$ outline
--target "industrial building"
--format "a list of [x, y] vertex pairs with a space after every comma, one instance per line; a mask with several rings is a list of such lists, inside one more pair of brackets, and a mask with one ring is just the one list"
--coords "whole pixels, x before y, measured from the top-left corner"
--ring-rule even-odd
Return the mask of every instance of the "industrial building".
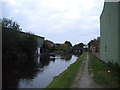
[[104, 3], [104, 7], [102, 13], [100, 17], [100, 59], [107, 63], [108, 62], [116, 63], [120, 65], [120, 1], [118, 2], [106, 2]]

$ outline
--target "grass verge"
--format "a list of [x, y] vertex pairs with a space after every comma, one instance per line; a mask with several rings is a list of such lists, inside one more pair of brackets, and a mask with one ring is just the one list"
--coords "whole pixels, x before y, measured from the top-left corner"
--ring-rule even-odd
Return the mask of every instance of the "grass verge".
[[[101, 60], [89, 53], [90, 63], [89, 67], [91, 68], [94, 75], [93, 78], [95, 82], [103, 86], [103, 87], [110, 88], [120, 88], [120, 73], [118, 68], [116, 68], [116, 69], [112, 67], [112, 66], [105, 63], [101, 61]], [[111, 72], [108, 72], [109, 69]]]
[[46, 88], [70, 88], [74, 81], [75, 77], [77, 74], [82, 62], [83, 61], [85, 56], [86, 56], [86, 52], [82, 54], [77, 60], [77, 61], [69, 66], [68, 69], [67, 69], [63, 72], [50, 83]]

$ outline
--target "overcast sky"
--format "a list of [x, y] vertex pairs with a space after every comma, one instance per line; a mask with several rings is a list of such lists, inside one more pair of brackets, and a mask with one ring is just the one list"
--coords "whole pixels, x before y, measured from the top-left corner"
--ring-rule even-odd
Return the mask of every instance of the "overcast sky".
[[98, 38], [96, 37], [100, 36], [100, 16], [103, 9], [104, 1], [105, 0], [7, 0], [3, 2], [2, 3], [3, 10], [2, 13], [2, 17], [10, 18], [11, 19], [19, 23], [23, 31], [27, 32], [29, 31], [37, 35], [45, 37], [47, 39], [52, 41], [56, 43], [62, 43], [66, 41], [72, 41], [70, 42], [74, 45], [75, 44], [81, 43], [79, 42], [88, 43], [91, 39]]

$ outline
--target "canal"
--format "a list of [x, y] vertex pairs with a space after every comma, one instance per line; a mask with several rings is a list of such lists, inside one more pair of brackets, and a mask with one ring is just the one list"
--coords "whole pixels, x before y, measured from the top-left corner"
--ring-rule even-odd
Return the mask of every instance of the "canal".
[[19, 71], [8, 71], [5, 78], [4, 77], [4, 81], [7, 81], [5, 82], [4, 83], [4, 87], [11, 88], [44, 88], [57, 76], [70, 66], [70, 64], [74, 63], [77, 59], [77, 56], [71, 54], [67, 54], [65, 55], [57, 55], [54, 57], [43, 57], [38, 56], [33, 59], [31, 63], [31, 61], [27, 64], [21, 68], [20, 67]]

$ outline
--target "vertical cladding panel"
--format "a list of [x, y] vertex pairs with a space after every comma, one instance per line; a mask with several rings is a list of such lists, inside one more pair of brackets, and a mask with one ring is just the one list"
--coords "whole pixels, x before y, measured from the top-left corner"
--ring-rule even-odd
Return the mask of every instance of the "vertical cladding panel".
[[106, 53], [104, 49], [104, 48], [106, 44], [106, 40], [107, 42], [106, 38], [107, 40], [106, 35], [108, 31], [108, 30], [106, 26], [108, 26], [108, 20], [107, 13], [108, 9], [107, 11], [108, 7], [107, 9], [107, 3], [103, 4], [105, 5], [103, 11], [103, 12], [100, 19], [100, 25], [101, 35], [101, 39], [100, 43], [101, 41], [100, 46], [100, 50], [101, 54], [100, 52], [101, 56], [100, 54], [100, 59], [106, 62]]
[[108, 59], [107, 57], [108, 61], [110, 61], [114, 63], [118, 62], [118, 3], [116, 2], [113, 2], [109, 3], [109, 7], [108, 5], [109, 11], [110, 19], [108, 30], [109, 28], [108, 37], [106, 37], [107, 39], [108, 53]]
[[119, 36], [118, 41], [118, 47], [119, 45], [118, 49], [119, 47], [118, 52], [118, 63], [120, 66], [120, 1], [118, 4], [119, 9], [118, 7], [118, 38]]
[[105, 2], [104, 10], [101, 16], [100, 21], [101, 36], [100, 51], [101, 56], [100, 54], [101, 61], [102, 60], [106, 62], [110, 61], [113, 62], [117, 62], [118, 58], [118, 4], [113, 2]]
[[103, 56], [102, 53], [103, 52], [102, 49], [102, 14], [100, 17], [100, 59], [103, 60], [102, 57]]
[[103, 19], [104, 15], [105, 11], [104, 13], [105, 8], [105, 4], [104, 2], [104, 7], [102, 13], [100, 17], [100, 59], [103, 60], [104, 60], [104, 56], [103, 52], [104, 54], [103, 45], [104, 47], [103, 42], [103, 33], [104, 35], [103, 26], [103, 22], [104, 24]]

